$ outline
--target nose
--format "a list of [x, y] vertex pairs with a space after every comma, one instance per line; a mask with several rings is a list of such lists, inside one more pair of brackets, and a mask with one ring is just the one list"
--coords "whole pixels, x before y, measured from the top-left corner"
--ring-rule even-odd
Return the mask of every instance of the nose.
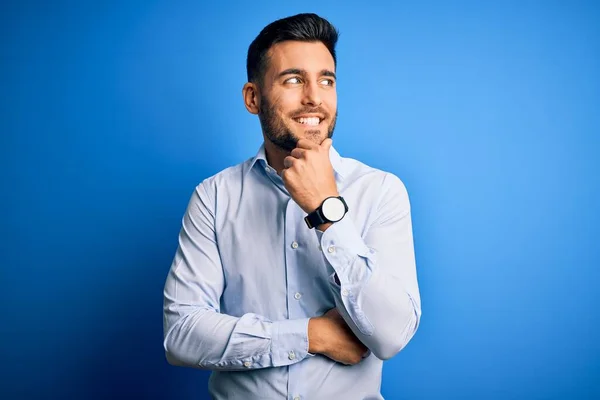
[[315, 107], [321, 105], [322, 101], [319, 91], [318, 83], [312, 82], [308, 83], [304, 86], [304, 94], [302, 104]]

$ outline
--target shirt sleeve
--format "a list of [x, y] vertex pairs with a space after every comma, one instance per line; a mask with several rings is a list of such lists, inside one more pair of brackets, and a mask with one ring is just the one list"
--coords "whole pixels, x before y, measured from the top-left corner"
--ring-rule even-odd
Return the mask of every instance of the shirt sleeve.
[[165, 283], [163, 315], [164, 319], [164, 344], [167, 360], [174, 365], [216, 370], [245, 370], [289, 365], [300, 361], [306, 357], [308, 352], [308, 318], [290, 320], [272, 321], [260, 315], [249, 313], [236, 317], [220, 313], [219, 303], [224, 287], [224, 277], [216, 240], [213, 207], [205, 187], [206, 181], [197, 187], [190, 201], [182, 222], [182, 228], [179, 235], [179, 245]]
[[353, 205], [374, 207], [375, 217], [362, 236], [352, 221], [350, 212], [340, 221], [331, 225], [325, 232], [316, 231], [325, 258], [334, 271], [330, 277], [329, 283], [334, 295], [337, 309], [358, 338], [380, 359], [389, 359], [406, 346], [418, 328], [421, 314], [420, 297], [417, 280], [409, 201], [407, 192], [400, 179], [391, 174], [386, 174], [382, 187], [382, 194], [375, 205]]

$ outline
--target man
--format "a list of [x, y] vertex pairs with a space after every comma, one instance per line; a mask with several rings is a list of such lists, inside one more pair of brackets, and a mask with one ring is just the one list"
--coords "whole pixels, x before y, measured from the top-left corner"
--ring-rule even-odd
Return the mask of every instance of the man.
[[164, 290], [164, 348], [171, 364], [213, 370], [208, 384], [213, 399], [302, 399], [380, 399], [382, 362], [398, 353], [416, 333], [421, 313], [414, 257], [409, 200], [404, 186], [396, 176], [340, 156], [331, 145], [337, 113], [335, 47], [338, 33], [329, 22], [314, 14], [301, 14], [274, 22], [265, 27], [249, 47], [247, 62], [248, 81], [242, 90], [246, 110], [259, 116], [265, 141], [255, 157], [210, 177], [197, 186], [185, 214], [178, 247]]

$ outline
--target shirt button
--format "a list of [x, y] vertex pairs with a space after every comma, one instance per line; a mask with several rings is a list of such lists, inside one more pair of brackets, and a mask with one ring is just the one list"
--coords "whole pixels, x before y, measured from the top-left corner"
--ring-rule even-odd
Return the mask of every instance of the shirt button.
[[288, 355], [288, 357], [290, 360], [294, 360], [295, 358], [296, 357], [294, 352], [292, 351], [290, 351]]
[[269, 167], [265, 167], [265, 171], [268, 173], [272, 172], [271, 171], [271, 168]]
[[293, 400], [301, 400], [299, 396], [296, 396], [296, 398], [295, 396]]
[[295, 293], [294, 297], [297, 301], [298, 300], [303, 296], [299, 293]]
[[245, 361], [244, 364], [245, 367], [249, 367], [253, 364], [249, 361]]
[[295, 240], [294, 242], [292, 242], [291, 246], [293, 249], [297, 249], [299, 245], [298, 244]]
[[330, 253], [334, 253], [335, 251], [335, 247], [333, 246], [329, 246], [328, 251]]
[[342, 295], [345, 296], [347, 296], [349, 294], [348, 290], [344, 289], [342, 291]]

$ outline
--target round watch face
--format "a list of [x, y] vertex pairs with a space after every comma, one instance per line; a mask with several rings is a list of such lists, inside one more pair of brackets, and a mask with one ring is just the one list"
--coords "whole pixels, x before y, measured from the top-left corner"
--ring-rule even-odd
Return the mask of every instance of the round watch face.
[[345, 208], [343, 202], [338, 198], [333, 197], [327, 199], [323, 202], [322, 209], [323, 216], [330, 221], [336, 222], [342, 219], [345, 213]]

